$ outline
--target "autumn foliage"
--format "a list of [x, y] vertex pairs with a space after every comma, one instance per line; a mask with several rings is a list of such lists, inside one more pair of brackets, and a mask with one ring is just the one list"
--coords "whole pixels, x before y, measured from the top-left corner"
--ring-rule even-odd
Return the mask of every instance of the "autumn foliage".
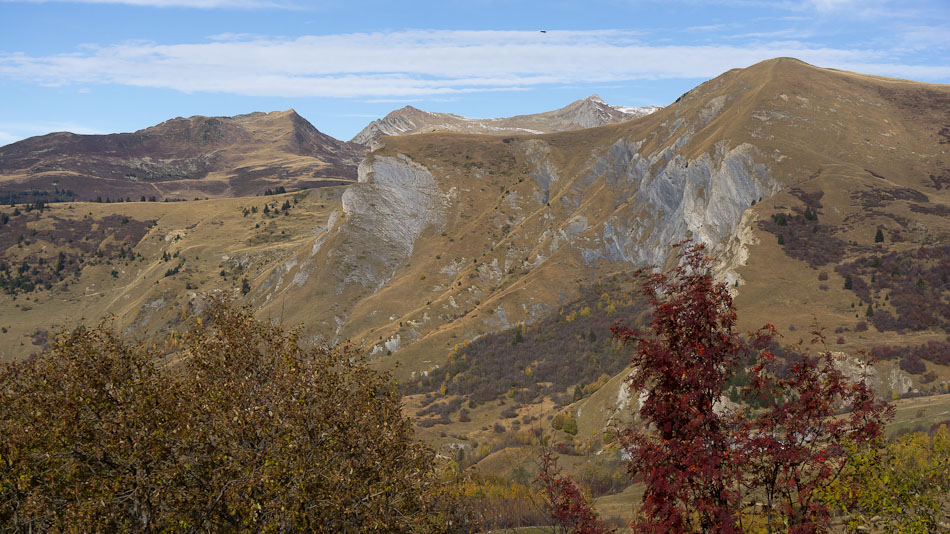
[[0, 532], [363, 532], [448, 531], [471, 528], [436, 474], [433, 451], [414, 441], [410, 420], [403, 416], [399, 392], [388, 375], [369, 369], [349, 350], [304, 350], [294, 333], [254, 320], [249, 311], [217, 305], [185, 335], [173, 340], [171, 354], [126, 341], [105, 325], [62, 333], [48, 352], [31, 362], [0, 366]]
[[[841, 373], [828, 350], [817, 356], [793, 350], [792, 361], [779, 361], [770, 349], [775, 333], [771, 325], [745, 337], [735, 332], [736, 316], [727, 285], [716, 281], [702, 245], [686, 245], [681, 248], [678, 265], [666, 273], [641, 272], [642, 292], [654, 308], [650, 331], [644, 332], [617, 324], [613, 335], [635, 348], [628, 387], [647, 393], [638, 411], [642, 424], [622, 429], [619, 440], [630, 457], [629, 470], [633, 478], [645, 481], [646, 489], [634, 530], [649, 533], [684, 532], [738, 533], [748, 529], [750, 520], [770, 531], [825, 532], [830, 511], [818, 495], [840, 475], [849, 455], [846, 445], [874, 444], [891, 412], [887, 404], [875, 400], [864, 378], [853, 382]], [[744, 387], [745, 404], [727, 405], [724, 399], [725, 385], [740, 372], [750, 377]]]
[[570, 476], [562, 474], [557, 464], [556, 456], [549, 452], [542, 454], [540, 459], [541, 463], [537, 481], [545, 498], [548, 515], [556, 526], [566, 532], [577, 534], [606, 534], [614, 532], [601, 520], [596, 512], [590, 499]]

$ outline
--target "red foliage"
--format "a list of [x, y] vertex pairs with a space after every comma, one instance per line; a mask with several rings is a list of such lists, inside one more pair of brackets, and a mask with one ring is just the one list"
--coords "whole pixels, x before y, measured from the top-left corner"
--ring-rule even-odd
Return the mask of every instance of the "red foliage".
[[724, 370], [736, 367], [738, 360], [747, 350], [733, 331], [736, 317], [727, 287], [714, 281], [702, 245], [691, 245], [682, 252], [680, 265], [668, 273], [641, 273], [643, 280], [642, 292], [655, 309], [651, 325], [654, 335], [649, 337], [619, 324], [612, 329], [614, 336], [628, 344], [637, 343], [629, 387], [650, 392], [640, 408], [640, 416], [649, 426], [625, 429], [621, 434], [621, 443], [631, 453], [630, 470], [634, 476], [642, 475], [647, 485], [638, 525], [640, 532], [652, 533], [703, 531], [727, 533], [739, 533], [737, 512], [741, 497], [733, 482], [738, 475], [729, 457], [732, 446], [728, 421], [712, 409], [719, 401], [727, 375]]
[[[876, 400], [864, 377], [859, 382], [852, 382], [839, 370], [831, 353], [826, 351], [816, 356], [805, 355], [791, 366], [790, 373], [778, 379], [767, 364], [771, 355], [766, 352], [760, 358], [752, 373], [751, 393], [771, 399], [763, 411], [738, 419], [736, 429], [739, 434], [740, 458], [748, 478], [744, 483], [751, 489], [757, 488], [765, 494], [769, 524], [773, 525], [773, 514], [777, 513], [784, 518], [780, 523], [788, 524], [790, 533], [826, 532], [830, 513], [826, 505], [817, 498], [821, 490], [837, 478], [848, 460], [847, 443], [872, 444], [882, 435], [885, 422], [892, 417], [893, 407], [883, 401]], [[819, 330], [812, 343], [825, 344]]]
[[538, 482], [547, 498], [547, 504], [550, 516], [557, 526], [573, 534], [606, 534], [615, 532], [602, 522], [597, 514], [593, 509], [590, 499], [584, 495], [570, 476], [561, 476], [556, 457], [549, 452], [541, 455], [541, 467], [538, 477]]
[[[727, 285], [715, 281], [703, 245], [690, 244], [682, 248], [679, 265], [667, 273], [642, 273], [642, 292], [654, 307], [651, 336], [618, 324], [611, 330], [625, 344], [636, 344], [629, 387], [648, 393], [638, 412], [645, 425], [621, 431], [621, 443], [630, 455], [629, 470], [634, 477], [642, 477], [647, 485], [637, 522], [638, 532], [693, 532], [741, 533], [742, 506], [752, 494], [766, 493], [769, 521], [774, 513], [784, 516], [793, 532], [823, 532], [829, 511], [814, 499], [817, 490], [836, 478], [845, 460], [844, 441], [869, 442], [880, 435], [890, 407], [875, 400], [864, 381], [853, 385], [837, 370], [829, 352], [816, 358], [802, 354], [781, 377], [774, 353], [766, 348], [773, 343], [774, 329], [770, 324], [745, 339], [734, 332], [736, 316]], [[725, 384], [740, 370], [753, 377], [745, 394], [751, 405], [765, 406], [765, 410], [730, 410], [722, 405]], [[850, 412], [849, 417], [833, 417], [842, 406]]]

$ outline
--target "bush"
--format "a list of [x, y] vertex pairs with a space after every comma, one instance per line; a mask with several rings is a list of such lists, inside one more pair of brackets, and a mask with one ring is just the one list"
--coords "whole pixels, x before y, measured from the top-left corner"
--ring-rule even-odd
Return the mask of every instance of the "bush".
[[562, 430], [566, 433], [573, 436], [577, 434], [578, 430], [577, 426], [577, 422], [575, 418], [572, 414], [568, 414], [565, 418]]
[[920, 247], [915, 250], [865, 255], [852, 262], [836, 266], [835, 271], [854, 283], [845, 287], [852, 290], [860, 300], [867, 302], [883, 300], [889, 302], [888, 309], [875, 308], [872, 322], [879, 331], [925, 330], [929, 328], [950, 329], [950, 305], [942, 298], [950, 288], [950, 244], [931, 247]]
[[226, 532], [261, 531], [444, 530], [450, 516], [435, 476], [432, 451], [414, 441], [410, 421], [402, 415], [399, 393], [389, 375], [371, 370], [347, 349], [305, 351], [294, 334], [258, 321], [245, 310], [234, 310], [220, 303], [211, 308], [204, 327], [197, 317], [189, 333], [169, 339], [175, 356], [169, 359], [144, 345], [124, 341], [107, 324], [62, 333], [47, 352], [30, 362], [0, 366], [0, 523], [12, 532], [41, 531], [111, 532], [126, 531]]

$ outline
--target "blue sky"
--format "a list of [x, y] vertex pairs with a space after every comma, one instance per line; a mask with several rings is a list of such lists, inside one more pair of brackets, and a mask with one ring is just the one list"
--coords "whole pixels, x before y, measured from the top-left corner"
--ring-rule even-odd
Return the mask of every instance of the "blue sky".
[[49, 132], [106, 133], [137, 130], [177, 116], [224, 115], [294, 108], [323, 132], [345, 140], [355, 135], [366, 123], [404, 105], [474, 117], [489, 117], [546, 111], [596, 93], [613, 105], [665, 105], [696, 85], [727, 70], [777, 56], [792, 56], [816, 65], [938, 83], [950, 83], [950, 5], [949, 1], [827, 0], [789, 1], [725, 0], [706, 2], [683, 0], [607, 0], [595, 1], [443, 0], [438, 2], [258, 0], [0, 0], [0, 145]]

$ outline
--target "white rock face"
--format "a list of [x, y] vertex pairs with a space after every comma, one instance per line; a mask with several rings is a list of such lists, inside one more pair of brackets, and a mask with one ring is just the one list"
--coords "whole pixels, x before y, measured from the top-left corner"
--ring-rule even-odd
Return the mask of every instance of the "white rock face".
[[667, 150], [644, 158], [637, 150], [639, 145], [621, 139], [603, 156], [592, 165], [592, 173], [605, 175], [607, 182], [615, 191], [617, 211], [603, 226], [601, 233], [602, 247], [583, 249], [584, 257], [589, 263], [603, 258], [640, 265], [649, 264], [661, 265], [669, 253], [669, 245], [689, 237], [717, 248], [736, 231], [743, 213], [753, 201], [778, 191], [779, 185], [769, 177], [765, 167], [754, 160], [755, 148], [747, 143], [728, 150], [721, 142], [714, 157], [705, 153], [695, 161], [686, 161], [679, 154], [670, 158]]
[[[378, 286], [389, 280], [400, 265], [411, 256], [415, 242], [427, 226], [432, 225], [441, 230], [446, 199], [430, 171], [405, 156], [393, 157], [369, 157], [359, 166], [359, 182], [346, 190], [342, 197], [343, 222], [341, 228], [344, 238], [330, 254], [343, 260], [348, 281], [355, 281], [367, 286]], [[372, 251], [372, 257], [364, 257], [366, 251]]]

